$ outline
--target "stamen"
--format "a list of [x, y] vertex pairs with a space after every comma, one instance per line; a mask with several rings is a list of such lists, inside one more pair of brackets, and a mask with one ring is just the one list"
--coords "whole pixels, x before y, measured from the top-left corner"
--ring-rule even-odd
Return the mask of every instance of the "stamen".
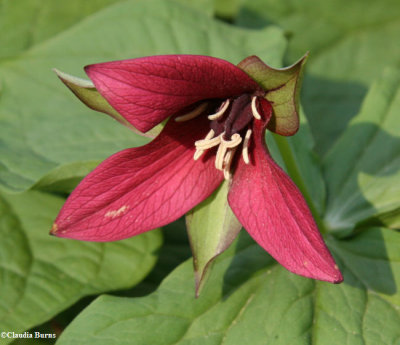
[[[194, 155], [194, 160], [198, 160], [201, 156], [207, 149], [217, 145], [219, 144], [220, 140], [219, 136], [215, 138], [214, 139], [212, 139], [215, 133], [214, 130], [211, 129], [207, 135], [203, 140], [195, 141], [196, 151]], [[213, 140], [216, 142], [214, 145]]]
[[196, 141], [195, 144], [196, 148], [205, 150], [211, 148], [220, 144], [221, 140], [220, 136], [217, 136], [217, 137], [210, 139], [205, 139]]
[[252, 132], [252, 130], [250, 129], [248, 129], [245, 135], [244, 141], [243, 144], [242, 153], [243, 159], [246, 164], [249, 164], [250, 162], [248, 152], [249, 140], [251, 136]]
[[212, 138], [213, 138], [215, 133], [213, 129], [211, 129], [208, 133], [206, 137], [205, 136], [204, 140], [208, 140]]
[[224, 165], [225, 157], [228, 148], [234, 148], [238, 146], [240, 144], [242, 140], [241, 136], [237, 133], [233, 134], [230, 141], [223, 140], [224, 132], [220, 135], [221, 139], [221, 142], [218, 148], [218, 150], [216, 156], [215, 167], [219, 170], [223, 170]]
[[230, 101], [228, 98], [223, 104], [222, 102], [222, 107], [218, 111], [217, 113], [209, 115], [208, 118], [210, 120], [215, 120], [221, 117], [225, 112], [229, 106], [230, 102]]
[[177, 122], [182, 122], [190, 120], [200, 115], [206, 108], [208, 104], [205, 102], [206, 103], [202, 103], [198, 106], [188, 113], [184, 115], [175, 118], [176, 123]]
[[[238, 147], [242, 143], [241, 153], [245, 164], [250, 164], [249, 148], [252, 132], [249, 128], [253, 117], [258, 120], [262, 120], [262, 116], [258, 109], [259, 103], [257, 96], [251, 97], [251, 116], [248, 111], [250, 96], [247, 94], [231, 100], [227, 99], [221, 104], [216, 113], [208, 115], [208, 119], [212, 121], [222, 119], [225, 113], [229, 111], [229, 116], [226, 120], [212, 123], [210, 127], [215, 128], [209, 131], [205, 138], [195, 142], [194, 160], [198, 160], [207, 150], [217, 146], [215, 162], [215, 167], [222, 172], [226, 180], [232, 180], [231, 166]], [[174, 119], [178, 122], [190, 120], [204, 113], [208, 105], [207, 103], [202, 103], [190, 112]], [[239, 133], [247, 127], [247, 130], [243, 138]], [[244, 109], [247, 112], [242, 116], [240, 112]], [[228, 111], [229, 107], [233, 101], [232, 109]], [[224, 128], [225, 131], [221, 133]]]
[[224, 175], [224, 178], [229, 181], [232, 175], [230, 172], [230, 169], [233, 158], [236, 151], [236, 148], [233, 148], [226, 153], [224, 160], [224, 167], [223, 171]]
[[221, 137], [221, 145], [222, 143], [228, 148], [232, 148], [237, 146], [241, 143], [242, 139], [240, 135], [237, 133], [236, 132], [233, 136], [232, 134], [231, 140], [227, 141], [223, 139], [224, 132], [223, 134], [222, 132]]
[[256, 102], [257, 96], [253, 96], [251, 104], [252, 112], [253, 116], [258, 120], [261, 120], [261, 116], [258, 111], [256, 106]]
[[224, 168], [224, 169], [223, 171], [225, 180], [229, 181], [230, 180], [232, 175], [231, 174], [229, 168], [228, 170]]
[[205, 151], [205, 150], [200, 149], [196, 149], [195, 153], [193, 157], [196, 162], [202, 155]]
[[227, 148], [221, 141], [221, 143], [218, 148], [218, 150], [216, 156], [215, 165], [216, 169], [220, 170], [224, 170], [223, 169], [224, 158], [227, 150]]

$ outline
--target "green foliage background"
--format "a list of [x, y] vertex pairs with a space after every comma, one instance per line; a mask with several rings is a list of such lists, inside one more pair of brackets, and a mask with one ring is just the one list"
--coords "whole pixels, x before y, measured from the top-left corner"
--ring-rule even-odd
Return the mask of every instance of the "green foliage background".
[[[0, 338], [0, 343], [27, 344], [171, 344], [400, 344], [400, 171], [400, 44], [400, 5], [399, 1], [317, 0], [292, 1], [260, 0], [133, 1], [111, 0], [0, 0], [0, 331], [56, 333], [58, 339], [18, 340]], [[82, 67], [90, 63], [158, 54], [201, 54], [219, 57], [235, 63], [250, 55], [256, 55], [275, 68], [291, 64], [310, 51], [302, 94], [303, 112], [299, 134], [286, 140], [267, 135], [267, 141], [275, 158], [301, 188], [321, 219], [326, 240], [346, 279], [342, 285], [332, 285], [295, 276], [278, 265], [242, 231], [237, 241], [215, 261], [199, 298], [195, 300], [193, 266], [183, 220], [125, 241], [110, 243], [88, 243], [49, 237], [48, 231], [67, 195], [81, 179], [103, 159], [121, 149], [145, 144], [148, 140], [135, 134], [109, 118], [84, 107], [60, 82], [50, 69], [55, 68], [84, 78]], [[221, 208], [212, 211], [203, 205], [198, 212], [212, 218], [221, 216]], [[212, 232], [213, 222], [204, 222], [202, 232]], [[192, 226], [202, 226], [197, 217]]]

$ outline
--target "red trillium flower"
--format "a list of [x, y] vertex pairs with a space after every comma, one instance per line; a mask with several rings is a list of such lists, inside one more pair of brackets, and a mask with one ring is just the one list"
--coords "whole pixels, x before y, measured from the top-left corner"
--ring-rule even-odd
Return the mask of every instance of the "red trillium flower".
[[[56, 236], [89, 241], [112, 241], [128, 238], [167, 224], [179, 218], [210, 196], [225, 179], [229, 184], [228, 202], [234, 214], [253, 239], [287, 269], [299, 275], [335, 283], [342, 282], [341, 273], [324, 243], [308, 207], [300, 191], [288, 176], [272, 159], [266, 146], [264, 136], [267, 128], [281, 135], [293, 135], [298, 129], [297, 112], [292, 109], [295, 116], [284, 117], [278, 107], [287, 101], [275, 102], [271, 96], [279, 87], [268, 89], [250, 74], [279, 79], [277, 71], [284, 76], [289, 69], [273, 70], [256, 57], [249, 57], [236, 66], [224, 60], [205, 56], [181, 55], [148, 57], [89, 65], [85, 70], [99, 93], [112, 106], [115, 117], [144, 133], [168, 119], [161, 133], [147, 145], [118, 152], [107, 159], [83, 180], [70, 196], [55, 221], [52, 232]], [[296, 78], [290, 77], [288, 83], [294, 80], [292, 99], [297, 96]]]

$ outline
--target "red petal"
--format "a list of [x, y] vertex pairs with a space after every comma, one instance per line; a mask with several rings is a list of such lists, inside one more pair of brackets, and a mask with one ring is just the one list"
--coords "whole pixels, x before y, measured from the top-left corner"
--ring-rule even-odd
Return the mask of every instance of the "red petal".
[[234, 65], [224, 60], [206, 56], [184, 55], [166, 55], [140, 58], [96, 64], [88, 66], [84, 69], [95, 85], [97, 89], [108, 102], [135, 127], [144, 132], [149, 130], [165, 119], [186, 107], [199, 101], [214, 98], [228, 98], [259, 89], [259, 85], [244, 72]]
[[281, 264], [291, 272], [307, 277], [335, 283], [339, 283], [343, 280], [342, 276], [323, 240], [306, 203], [301, 193], [294, 183], [278, 165], [274, 162], [265, 145], [263, 125], [261, 121], [255, 121], [252, 144], [254, 148], [251, 152], [251, 161], [248, 166], [241, 158], [234, 174], [233, 181], [228, 197], [229, 203], [234, 213], [245, 228], [254, 239], [260, 245]]
[[128, 149], [115, 154], [101, 164], [81, 182], [68, 199], [57, 218], [51, 232], [57, 236], [92, 241], [109, 241], [127, 238], [169, 223], [180, 217], [206, 198], [216, 189], [223, 179], [223, 174], [215, 169], [213, 156], [209, 152], [204, 158], [194, 162], [194, 141], [205, 137], [207, 132], [207, 118], [177, 124], [174, 120], [169, 122], [161, 134], [153, 141], [143, 147]]

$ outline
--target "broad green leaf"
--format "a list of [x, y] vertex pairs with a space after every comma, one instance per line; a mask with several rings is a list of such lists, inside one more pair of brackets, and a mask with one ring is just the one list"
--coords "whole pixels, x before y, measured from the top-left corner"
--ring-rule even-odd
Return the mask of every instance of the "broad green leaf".
[[359, 114], [352, 121], [347, 129], [326, 158], [324, 165], [325, 177], [328, 189], [328, 197], [325, 218], [329, 228], [336, 230], [349, 228], [366, 219], [384, 214], [391, 219], [391, 223], [395, 224], [399, 222], [399, 213], [391, 212], [400, 208], [400, 140], [399, 136], [400, 130], [399, 114], [400, 110], [400, 70], [388, 69], [381, 78], [371, 88]]
[[55, 67], [67, 73], [83, 77], [82, 67], [91, 63], [149, 55], [189, 53], [215, 56], [237, 63], [248, 55], [255, 54], [272, 65], [278, 66], [286, 44], [281, 30], [273, 27], [258, 31], [239, 29], [221, 23], [177, 3], [160, 1], [125, 1], [106, 8], [51, 39], [35, 46], [20, 54], [17, 59], [0, 61], [0, 70], [2, 90], [0, 100], [0, 186], [19, 191], [27, 189], [52, 171], [63, 165], [103, 159], [120, 149], [145, 144], [145, 139], [136, 135], [116, 122], [87, 109], [68, 92], [51, 70]]
[[2, 194], [0, 201], [0, 235], [2, 239], [0, 245], [0, 330], [12, 330], [17, 333], [42, 323], [86, 295], [130, 287], [143, 279], [157, 261], [156, 252], [161, 243], [160, 232], [154, 231], [128, 240], [110, 243], [97, 243], [70, 241], [49, 236], [48, 232], [59, 209], [65, 199], [38, 192], [31, 191], [16, 195]]
[[67, 1], [57, 0], [0, 0], [0, 48], [0, 59], [8, 58], [12, 59], [22, 52], [41, 42], [49, 39], [83, 19], [87, 16], [99, 10], [120, 0], [94, 0], [82, 2], [81, 0], [71, 0]]
[[372, 291], [383, 300], [389, 303], [400, 312], [400, 292], [398, 288], [400, 285], [400, 253], [399, 249], [400, 241], [400, 237], [398, 233], [387, 229], [377, 228], [370, 228], [352, 238], [341, 241], [328, 241], [334, 253], [338, 255], [340, 261], [342, 261], [349, 277], [348, 284], [356, 284], [361, 287]]
[[[0, 45], [2, 48], [0, 51], [0, 59], [5, 58], [12, 58], [24, 51], [39, 43], [49, 39], [72, 26], [86, 17], [104, 8], [122, 0], [93, 0], [89, 1], [73, 0], [66, 1], [58, 0], [0, 0], [0, 34]], [[213, 0], [176, 0], [176, 1], [211, 15], [213, 14]]]
[[203, 12], [210, 16], [214, 15], [214, 4], [215, 0], [174, 0], [186, 6], [189, 6], [195, 9]]
[[177, 221], [167, 225], [162, 228], [163, 244], [159, 251], [157, 252], [158, 260], [152, 271], [149, 274], [143, 281], [132, 289], [120, 293], [124, 296], [134, 296], [134, 297], [147, 295], [157, 289], [162, 280], [168, 276], [179, 264], [191, 257], [191, 251], [188, 239], [184, 218], [183, 217]]
[[[385, 226], [385, 227], [393, 229], [400, 229], [400, 206], [399, 208], [375, 216], [376, 220], [376, 224]], [[372, 220], [370, 223], [375, 224]]]
[[345, 283], [338, 285], [315, 281], [294, 275], [273, 262], [262, 250], [246, 237], [242, 235], [236, 247], [228, 250], [217, 259], [210, 279], [199, 298], [195, 299], [191, 288], [192, 282], [191, 262], [186, 262], [175, 270], [161, 285], [157, 292], [147, 297], [133, 299], [104, 296], [98, 298], [74, 320], [62, 335], [57, 344], [63, 345], [74, 344], [133, 344], [217, 344], [320, 345], [347, 344], [384, 345], [395, 344], [400, 335], [399, 293], [395, 287], [400, 283], [400, 259], [398, 250], [400, 238], [394, 232], [383, 229], [373, 228], [346, 242], [331, 240], [330, 244], [337, 254], [345, 277]]
[[400, 34], [400, 2], [396, 0], [367, 1], [351, 0], [327, 0], [323, 2], [316, 0], [290, 1], [258, 0], [244, 0], [236, 23], [249, 27], [258, 27], [274, 23], [285, 29], [290, 37], [287, 58], [288, 62], [293, 61], [309, 50], [310, 54], [303, 91], [302, 101], [316, 139], [318, 152], [325, 154], [346, 126], [352, 116], [356, 115], [370, 83], [379, 77], [384, 68], [391, 65], [400, 66], [400, 45], [396, 43]]
[[242, 226], [233, 213], [228, 203], [227, 198], [229, 189], [228, 182], [225, 181], [216, 192], [186, 215], [186, 220], [193, 258], [196, 296], [199, 296], [200, 292], [206, 281], [213, 262], [217, 256], [223, 252], [230, 246], [237, 236]]
[[238, 13], [240, 8], [240, 5], [241, 1], [237, 0], [214, 0], [214, 9], [216, 16], [222, 18], [222, 19], [230, 22], [234, 21], [234, 20]]

